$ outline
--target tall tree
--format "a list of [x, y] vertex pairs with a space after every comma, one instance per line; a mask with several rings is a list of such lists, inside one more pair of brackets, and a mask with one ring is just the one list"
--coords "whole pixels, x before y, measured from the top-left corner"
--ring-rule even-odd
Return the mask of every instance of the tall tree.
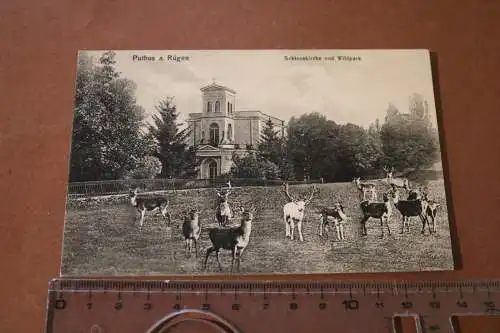
[[258, 148], [260, 155], [272, 164], [271, 169], [277, 166], [279, 170], [279, 178], [284, 180], [293, 179], [293, 167], [290, 161], [287, 153], [286, 140], [285, 138], [279, 135], [279, 131], [275, 129], [272, 120], [269, 118], [265, 123], [264, 129], [263, 129]]
[[337, 179], [342, 180], [348, 180], [356, 176], [363, 176], [372, 175], [377, 169], [379, 161], [381, 157], [381, 150], [376, 141], [376, 137], [370, 135], [370, 132], [359, 126], [354, 124], [349, 123], [340, 127], [338, 138], [338, 143], [339, 151], [338, 156], [341, 166], [338, 174]]
[[394, 112], [392, 108], [388, 109], [385, 122], [382, 126], [381, 131], [381, 139], [383, 143], [383, 149], [386, 161], [393, 165], [396, 169], [403, 170], [408, 168], [413, 169], [421, 169], [429, 167], [438, 160], [439, 154], [439, 144], [437, 131], [432, 125], [428, 118], [427, 102], [420, 96], [415, 94], [410, 97], [409, 113]]
[[378, 117], [369, 127], [367, 132], [368, 136], [368, 145], [371, 150], [372, 154], [372, 170], [366, 170], [366, 173], [371, 176], [375, 176], [380, 177], [386, 175], [381, 171], [386, 164], [385, 157], [383, 150], [383, 144], [381, 136], [381, 125]]
[[326, 181], [335, 179], [339, 165], [336, 158], [338, 151], [337, 140], [338, 130], [338, 126], [334, 121], [327, 120], [325, 116], [318, 113], [312, 113], [308, 114], [304, 114], [298, 118], [292, 117], [289, 122], [288, 127], [288, 139], [287, 150], [294, 167], [294, 172], [298, 179], [303, 179], [307, 177], [311, 179], [315, 179], [324, 178]]
[[85, 53], [80, 54], [77, 70], [74, 106], [74, 117], [70, 163], [70, 181], [85, 181], [122, 178], [125, 174], [135, 166], [135, 161], [143, 156], [147, 145], [145, 137], [141, 131], [141, 126], [144, 116], [144, 110], [136, 104], [135, 93], [136, 87], [135, 83], [125, 78], [121, 78], [119, 73], [115, 70], [115, 52], [104, 52], [96, 63]]
[[282, 138], [279, 137], [278, 132], [274, 129], [274, 125], [270, 117], [265, 123], [258, 146], [258, 149], [261, 155], [265, 158], [276, 164], [280, 163], [283, 157], [283, 149], [282, 145], [283, 143]]
[[152, 116], [153, 120], [153, 124], [149, 126], [149, 132], [156, 145], [152, 154], [159, 158], [162, 164], [162, 170], [159, 177], [174, 177], [178, 178], [183, 177], [190, 177], [194, 174], [197, 162], [194, 148], [188, 146], [186, 139], [190, 132], [188, 128], [181, 129], [177, 121], [179, 115], [175, 104], [172, 97], [167, 97], [159, 102], [155, 107], [156, 113]]
[[251, 153], [241, 157], [236, 154], [233, 155], [233, 165], [231, 168], [230, 173], [231, 177], [236, 178], [249, 178], [270, 179], [272, 180], [280, 178], [280, 171], [277, 165], [260, 155]]

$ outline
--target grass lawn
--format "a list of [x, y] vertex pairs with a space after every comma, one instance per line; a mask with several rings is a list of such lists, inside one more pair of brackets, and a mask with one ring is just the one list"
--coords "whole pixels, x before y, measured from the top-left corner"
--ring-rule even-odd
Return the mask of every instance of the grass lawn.
[[[443, 180], [428, 182], [430, 198], [437, 200], [443, 205], [437, 212], [437, 235], [421, 234], [421, 222], [416, 218], [412, 219], [410, 233], [401, 234], [401, 215], [395, 209], [389, 223], [392, 234], [380, 239], [380, 221], [371, 218], [367, 223], [368, 235], [364, 237], [360, 236], [359, 222], [361, 218], [358, 193], [352, 183], [323, 184], [318, 186], [320, 191], [307, 208], [303, 227], [304, 241], [285, 239], [285, 228], [282, 216], [282, 207], [286, 200], [278, 187], [255, 187], [235, 188], [229, 200], [231, 206], [239, 205], [248, 206], [253, 203], [256, 208], [250, 241], [241, 260], [241, 274], [341, 273], [438, 270], [453, 270], [452, 251]], [[163, 218], [146, 215], [144, 226], [140, 230], [137, 214], [125, 198], [121, 202], [78, 207], [68, 206], [66, 215], [61, 274], [66, 276], [143, 275], [200, 275], [227, 274], [231, 263], [230, 251], [221, 251], [222, 272], [218, 271], [215, 256], [210, 257], [206, 271], [202, 270], [203, 257], [210, 244], [207, 233], [207, 228], [216, 227], [215, 214], [215, 194], [213, 189], [179, 191], [167, 194], [172, 208], [173, 223], [168, 227]], [[327, 239], [317, 236], [319, 218], [316, 213], [321, 206], [330, 204], [335, 200], [342, 200], [350, 219], [346, 227], [346, 241], [337, 241], [332, 229]], [[193, 255], [189, 258], [185, 256], [184, 242], [181, 232], [181, 211], [196, 207], [200, 212], [200, 219], [203, 229], [199, 244], [200, 254], [198, 258]], [[291, 195], [307, 194], [309, 187], [302, 185], [290, 186]], [[379, 189], [384, 190], [381, 182]], [[232, 224], [240, 223], [235, 219]]]

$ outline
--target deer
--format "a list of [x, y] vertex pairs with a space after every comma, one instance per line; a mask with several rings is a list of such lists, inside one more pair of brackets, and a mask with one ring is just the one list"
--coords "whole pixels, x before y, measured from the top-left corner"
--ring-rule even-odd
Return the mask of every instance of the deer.
[[140, 227], [142, 227], [144, 221], [145, 215], [147, 211], [155, 213], [159, 210], [164, 218], [168, 219], [168, 225], [171, 221], [171, 215], [168, 211], [169, 202], [167, 199], [160, 197], [138, 197], [138, 187], [134, 191], [130, 191], [129, 196], [131, 205], [141, 214], [140, 222]]
[[408, 191], [408, 195], [407, 200], [411, 200], [422, 199], [423, 197], [424, 191], [425, 193], [424, 187], [418, 186], [417, 186], [414, 188], [413, 189], [408, 186], [410, 185], [404, 187]]
[[407, 178], [394, 178], [393, 176], [395, 169], [392, 165], [390, 168], [386, 166], [385, 165], [383, 169], [386, 173], [386, 180], [389, 185], [398, 187], [399, 188], [409, 189], [409, 182]]
[[[422, 197], [423, 189], [419, 186], [418, 186], [414, 188], [413, 189], [409, 187], [409, 183], [405, 183], [401, 188], [405, 189], [408, 193], [407, 200], [412, 200], [421, 199]], [[389, 184], [391, 185], [392, 193], [394, 193], [398, 191], [399, 187], [393, 183]]]
[[206, 271], [207, 262], [209, 257], [212, 252], [215, 252], [219, 270], [222, 271], [222, 266], [219, 257], [219, 252], [221, 249], [230, 250], [232, 255], [231, 271], [232, 273], [235, 260], [237, 265], [237, 271], [240, 272], [240, 263], [242, 255], [247, 246], [248, 246], [252, 229], [252, 222], [254, 217], [255, 207], [253, 207], [249, 210], [242, 208], [241, 226], [226, 229], [214, 228], [209, 230], [209, 238], [212, 244], [206, 251], [203, 267]]
[[386, 226], [388, 234], [391, 235], [391, 232], [388, 223], [388, 221], [392, 214], [392, 209], [389, 198], [389, 193], [385, 192], [383, 195], [383, 202], [371, 202], [367, 200], [361, 202], [360, 207], [362, 211], [363, 217], [361, 221], [360, 220], [362, 236], [367, 236], [366, 223], [370, 218], [375, 218], [380, 220], [381, 234], [380, 238], [384, 238], [384, 222]]
[[185, 214], [183, 223], [182, 228], [182, 233], [184, 237], [185, 241], [186, 256], [189, 257], [191, 256], [191, 251], [194, 243], [195, 257], [198, 257], [198, 242], [201, 232], [201, 226], [199, 220], [199, 213], [193, 209]]
[[323, 207], [320, 211], [319, 237], [323, 237], [323, 230], [325, 231], [325, 235], [328, 236], [327, 229], [328, 223], [329, 223], [328, 219], [330, 216], [333, 220], [337, 238], [339, 241], [345, 239], [344, 230], [344, 226], [345, 222], [348, 218], [345, 212], [344, 205], [340, 202], [336, 202], [333, 206], [329, 207]]
[[[423, 192], [423, 198], [427, 203], [427, 207], [425, 212], [427, 217], [428, 217], [427, 222], [427, 223], [432, 222], [432, 229], [430, 226], [428, 230], [432, 230], [432, 233], [436, 233], [436, 228], [435, 221], [437, 213], [437, 209], [441, 206], [441, 204], [434, 200], [430, 200], [429, 201], [427, 192]], [[430, 217], [430, 222], [429, 220]]]
[[230, 181], [227, 182], [229, 183], [225, 183], [229, 186], [225, 192], [222, 188], [219, 190], [215, 190], [219, 200], [218, 205], [216, 211], [216, 218], [220, 227], [226, 226], [229, 222], [230, 218], [232, 218], [232, 214], [228, 202], [228, 197], [231, 192], [232, 185]]
[[384, 168], [383, 169], [386, 174], [386, 179], [387, 183], [391, 184], [393, 178], [393, 174], [395, 170], [394, 166], [392, 166], [389, 168], [388, 166], [384, 166]]
[[299, 236], [300, 241], [303, 242], [302, 225], [306, 206], [310, 203], [314, 195], [317, 191], [316, 187], [313, 184], [312, 190], [310, 195], [307, 199], [303, 198], [299, 200], [296, 199], [290, 195], [289, 190], [288, 183], [285, 183], [283, 191], [289, 200], [290, 201], [283, 206], [283, 215], [285, 226], [285, 237], [291, 240], [295, 239], [294, 238], [294, 234], [295, 224], [297, 225], [297, 229]]
[[[409, 218], [418, 216], [422, 223], [422, 228], [421, 233], [424, 234], [425, 225], [428, 224], [426, 215], [427, 202], [421, 198], [417, 199], [409, 200], [399, 200], [399, 191], [395, 190], [393, 196], [393, 201], [394, 205], [401, 214], [402, 216], [402, 228], [400, 234], [404, 233], [406, 225], [406, 231], [410, 232], [409, 222]], [[429, 227], [429, 232], [431, 233], [430, 225]]]
[[370, 193], [371, 197], [369, 198], [374, 201], [377, 200], [376, 191], [376, 185], [372, 183], [363, 183], [361, 182], [359, 177], [355, 178], [353, 178], [353, 183], [355, 184], [361, 195], [361, 200], [364, 201], [366, 196], [366, 193]]

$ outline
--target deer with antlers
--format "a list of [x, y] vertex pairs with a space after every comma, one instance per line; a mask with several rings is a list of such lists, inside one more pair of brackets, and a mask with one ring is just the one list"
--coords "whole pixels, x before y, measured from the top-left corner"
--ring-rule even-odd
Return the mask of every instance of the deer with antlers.
[[242, 214], [240, 226], [225, 229], [215, 228], [209, 230], [209, 238], [212, 244], [206, 251], [205, 258], [203, 265], [204, 271], [206, 268], [208, 259], [212, 252], [215, 252], [219, 270], [223, 270], [219, 258], [219, 254], [220, 250], [230, 250], [232, 254], [231, 269], [232, 273], [234, 264], [236, 260], [237, 268], [238, 273], [240, 269], [240, 263], [242, 254], [249, 244], [251, 231], [252, 231], [252, 223], [256, 209], [253, 205], [250, 209], [242, 208], [241, 209]]
[[219, 224], [219, 226], [223, 227], [227, 225], [229, 221], [232, 216], [231, 210], [228, 203], [228, 197], [231, 192], [232, 185], [230, 181], [227, 182], [228, 187], [227, 190], [219, 189], [221, 190], [215, 190], [219, 200], [217, 207], [216, 214], [216, 218]]
[[289, 190], [288, 183], [285, 183], [283, 192], [288, 198], [289, 202], [284, 205], [283, 210], [283, 216], [285, 224], [285, 234], [286, 238], [294, 239], [294, 234], [295, 224], [297, 225], [297, 229], [299, 236], [300, 241], [303, 241], [302, 224], [304, 216], [306, 206], [310, 203], [314, 195], [317, 191], [316, 187], [313, 185], [311, 193], [309, 197], [298, 200], [290, 195]]
[[386, 182], [394, 188], [394, 186], [408, 190], [409, 190], [409, 182], [407, 178], [394, 178], [394, 173], [395, 169], [392, 165], [389, 169], [386, 165], [383, 169], [385, 171], [386, 175]]
[[386, 174], [386, 179], [387, 183], [391, 183], [393, 178], [393, 174], [395, 170], [394, 166], [392, 166], [389, 168], [388, 166], [384, 166], [384, 168], [383, 169]]

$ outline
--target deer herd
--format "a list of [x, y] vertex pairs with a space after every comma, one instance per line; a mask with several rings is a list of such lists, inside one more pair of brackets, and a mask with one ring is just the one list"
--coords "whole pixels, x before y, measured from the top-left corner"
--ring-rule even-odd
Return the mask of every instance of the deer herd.
[[[380, 221], [380, 237], [384, 237], [385, 229], [390, 236], [389, 219], [394, 215], [394, 211], [398, 211], [401, 216], [401, 234], [410, 232], [410, 217], [418, 217], [422, 225], [421, 233], [424, 234], [426, 225], [430, 234], [436, 233], [436, 227], [435, 222], [437, 210], [440, 205], [437, 201], [429, 199], [426, 188], [419, 186], [411, 188], [407, 178], [393, 178], [394, 168], [384, 168], [386, 178], [381, 201], [377, 199], [377, 189], [381, 182], [362, 182], [360, 178], [354, 178], [353, 182], [360, 196], [359, 206], [361, 213], [361, 219], [359, 223], [362, 238], [367, 236], [366, 224], [371, 218]], [[215, 189], [218, 200], [215, 211], [215, 217], [218, 227], [208, 228], [208, 235], [211, 245], [206, 251], [202, 266], [206, 269], [208, 258], [214, 253], [220, 270], [222, 269], [219, 257], [220, 249], [230, 251], [232, 256], [231, 267], [231, 273], [235, 262], [238, 272], [240, 265], [240, 258], [249, 244], [255, 210], [255, 206], [247, 207], [238, 207], [234, 212], [238, 212], [240, 216], [239, 226], [227, 226], [235, 216], [229, 205], [228, 198], [232, 191], [231, 181], [226, 188]], [[284, 183], [282, 191], [287, 200], [282, 209], [282, 214], [285, 230], [285, 239], [304, 241], [303, 226], [306, 209], [319, 191], [314, 184], [308, 195], [303, 197], [295, 197], [290, 194], [288, 183]], [[328, 236], [328, 227], [332, 224], [335, 230], [336, 240], [341, 241], [345, 240], [345, 226], [349, 219], [342, 201], [336, 201], [329, 205], [325, 205], [314, 211], [319, 220], [318, 229], [318, 236], [322, 238]], [[192, 250], [198, 258], [198, 242], [202, 233], [202, 226], [200, 222], [199, 213], [195, 208], [183, 212], [182, 235], [185, 241], [186, 256], [190, 258]], [[168, 200], [159, 197], [143, 198], [139, 197], [137, 189], [130, 193], [130, 201], [140, 214], [140, 224], [142, 228], [146, 211], [159, 211], [170, 225], [171, 219]], [[401, 190], [405, 190], [407, 194], [406, 200], [401, 198]]]

